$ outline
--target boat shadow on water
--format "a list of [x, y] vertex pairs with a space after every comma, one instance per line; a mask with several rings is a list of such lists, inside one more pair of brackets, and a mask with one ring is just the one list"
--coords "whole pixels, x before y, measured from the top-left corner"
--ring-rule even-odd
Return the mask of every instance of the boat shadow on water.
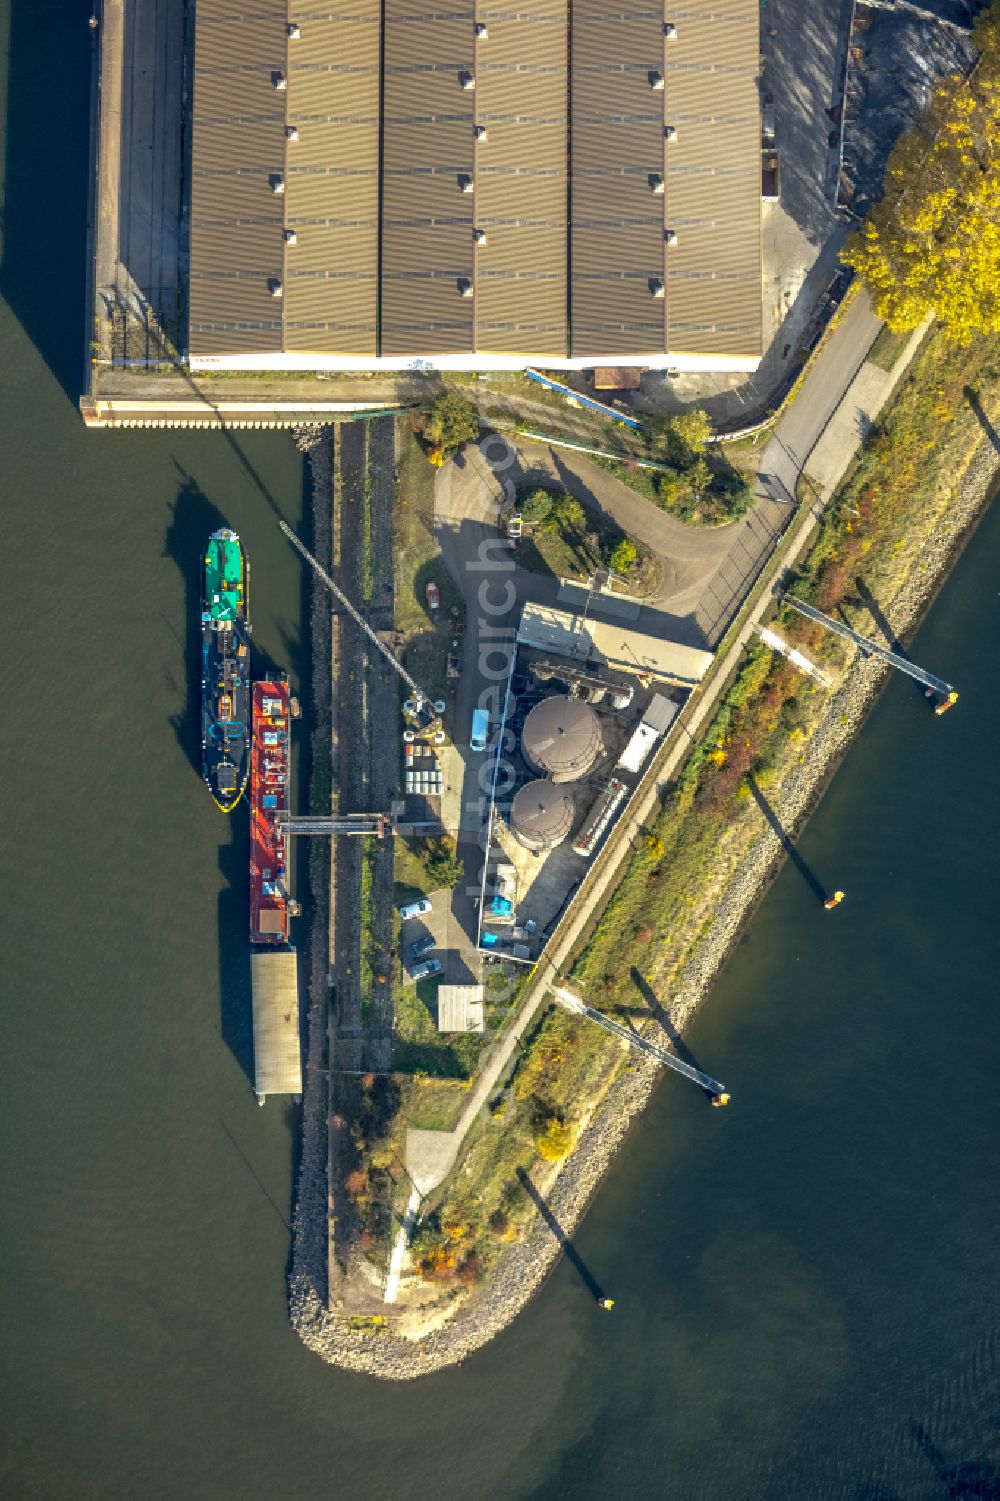
[[[170, 716], [170, 722], [180, 746], [198, 776], [202, 777], [202, 732], [201, 709], [202, 661], [202, 598], [204, 549], [213, 532], [233, 524], [205, 494], [191, 475], [175, 459], [174, 464], [181, 481], [177, 495], [170, 508], [171, 513], [164, 540], [163, 556], [172, 559], [178, 568], [185, 587], [183, 701], [179, 711]], [[256, 679], [285, 671], [252, 638], [253, 613], [253, 559], [250, 555], [249, 619], [251, 631], [251, 673]], [[293, 668], [298, 669], [304, 655], [301, 639], [292, 628], [278, 626], [290, 657], [294, 658]]]
[[165, 534], [163, 556], [171, 558], [179, 569], [185, 590], [184, 632], [183, 639], [184, 666], [183, 699], [179, 711], [170, 716], [170, 723], [182, 750], [199, 777], [202, 772], [201, 692], [202, 654], [201, 616], [202, 612], [202, 568], [205, 546], [212, 533], [226, 525], [226, 519], [189, 476], [177, 465], [183, 480], [171, 508], [171, 518]]
[[248, 933], [249, 896], [248, 835], [248, 809], [244, 798], [231, 815], [217, 815], [225, 823], [218, 854], [221, 881], [218, 898], [218, 938], [220, 1029], [223, 1040], [251, 1084], [254, 1078], [252, 1023], [251, 972]]

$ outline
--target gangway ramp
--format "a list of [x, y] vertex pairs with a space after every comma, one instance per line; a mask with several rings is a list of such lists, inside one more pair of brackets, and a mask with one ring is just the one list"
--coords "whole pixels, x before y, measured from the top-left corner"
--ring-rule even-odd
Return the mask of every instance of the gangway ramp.
[[787, 593], [781, 595], [782, 601], [798, 613], [821, 625], [832, 633], [858, 646], [865, 655], [875, 657], [926, 686], [946, 700], [958, 695], [953, 686], [886, 647], [863, 636], [857, 631]]
[[722, 1083], [636, 1032], [587, 1004], [581, 997], [563, 987], [550, 984], [549, 989], [557, 1001], [570, 1012], [584, 1016], [623, 1041], [632, 1048], [654, 1058], [660, 1063], [696, 1083], [711, 1096], [713, 1104], [723, 1105], [729, 1102], [729, 1094]]

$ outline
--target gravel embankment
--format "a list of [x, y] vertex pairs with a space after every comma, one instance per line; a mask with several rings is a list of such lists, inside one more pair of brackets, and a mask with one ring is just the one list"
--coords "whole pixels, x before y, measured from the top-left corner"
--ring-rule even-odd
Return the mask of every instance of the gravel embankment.
[[[319, 1134], [308, 1126], [322, 1106], [315, 1101], [320, 1080], [307, 1070], [306, 1128], [290, 1290], [291, 1322], [307, 1346], [328, 1362], [385, 1380], [407, 1380], [460, 1362], [504, 1329], [537, 1291], [559, 1256], [560, 1246], [541, 1219], [534, 1221], [524, 1239], [504, 1253], [487, 1286], [460, 1308], [450, 1323], [417, 1342], [394, 1337], [389, 1327], [357, 1330], [327, 1311], [324, 1303], [326, 1231], [322, 1165], [315, 1158]], [[809, 757], [769, 793], [783, 827], [793, 833], [800, 830], [865, 718], [890, 670], [875, 660], [859, 664], [832, 697], [809, 743]], [[662, 1073], [657, 1065], [639, 1058], [634, 1069], [617, 1080], [548, 1194], [549, 1208], [567, 1234], [576, 1226], [629, 1129], [646, 1104]], [[672, 1021], [681, 1029], [690, 1020], [783, 859], [776, 835], [766, 829], [750, 848], [724, 892], [710, 930], [695, 950], [672, 997]], [[912, 630], [943, 583], [976, 520], [1000, 468], [1000, 457], [984, 443], [969, 468], [960, 493], [924, 546], [919, 572], [912, 572], [885, 613], [900, 636]]]

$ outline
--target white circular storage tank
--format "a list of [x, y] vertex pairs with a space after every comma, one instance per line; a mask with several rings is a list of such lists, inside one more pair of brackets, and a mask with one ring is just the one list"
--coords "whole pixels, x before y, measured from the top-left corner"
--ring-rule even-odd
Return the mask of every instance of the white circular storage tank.
[[569, 835], [574, 819], [574, 804], [572, 798], [563, 787], [548, 779], [538, 779], [525, 784], [514, 797], [510, 817], [510, 828], [517, 840], [527, 849], [538, 852], [550, 850], [563, 842]]
[[537, 704], [528, 714], [522, 732], [522, 753], [525, 761], [532, 770], [557, 782], [567, 782], [579, 780], [587, 776], [602, 755], [603, 749], [599, 719], [592, 707], [584, 701], [563, 695], [553, 695]]

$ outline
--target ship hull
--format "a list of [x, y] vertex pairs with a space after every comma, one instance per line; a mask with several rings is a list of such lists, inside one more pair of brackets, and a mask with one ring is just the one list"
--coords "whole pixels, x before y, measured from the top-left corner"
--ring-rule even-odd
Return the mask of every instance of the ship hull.
[[204, 779], [217, 806], [224, 812], [232, 812], [246, 791], [250, 765], [251, 704], [249, 627], [247, 615], [248, 569], [238, 535], [224, 529], [212, 535], [205, 553], [202, 616], [202, 767]]

